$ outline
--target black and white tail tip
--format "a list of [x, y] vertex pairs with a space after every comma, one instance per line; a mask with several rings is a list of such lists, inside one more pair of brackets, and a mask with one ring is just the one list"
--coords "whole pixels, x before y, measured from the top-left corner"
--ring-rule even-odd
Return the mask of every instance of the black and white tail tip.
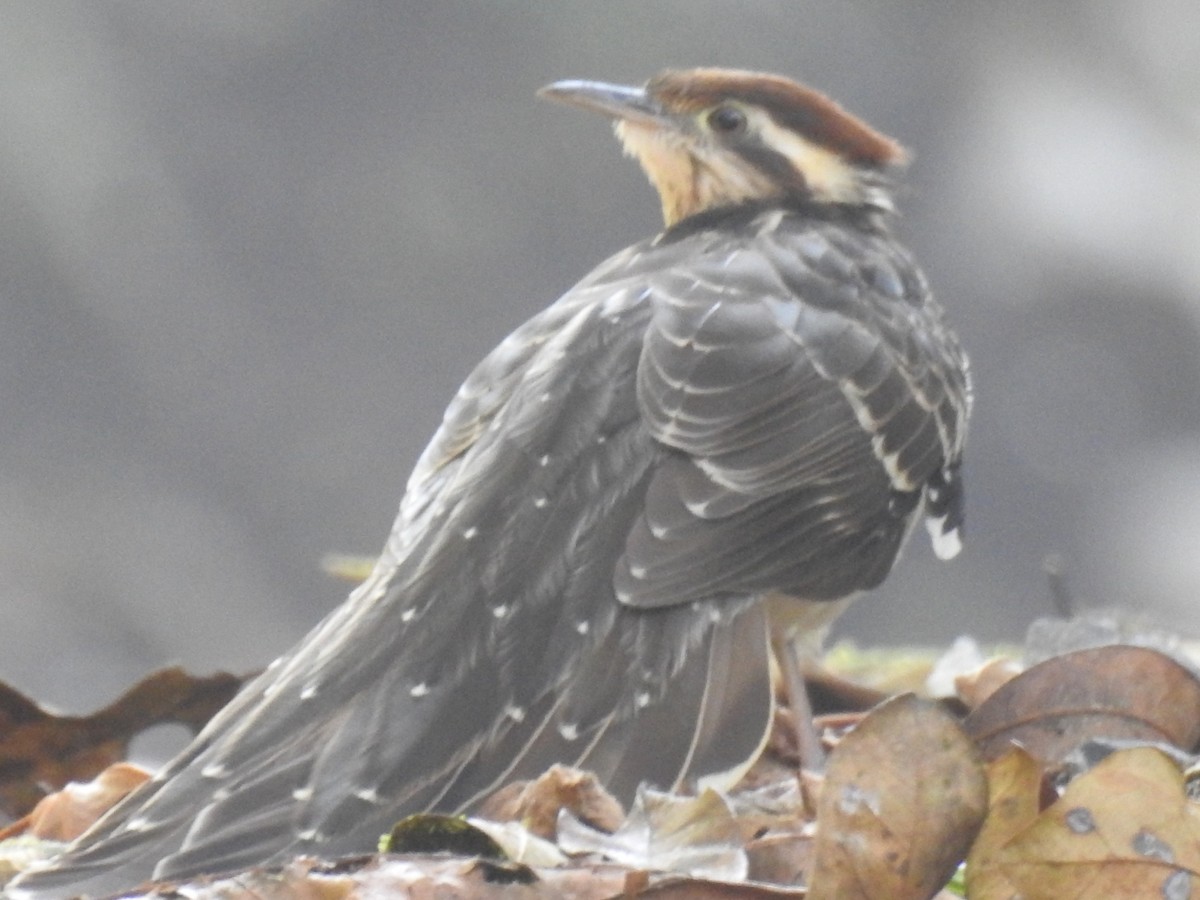
[[929, 532], [935, 554], [941, 560], [953, 559], [962, 550], [963, 510], [963, 499], [958, 465], [942, 469], [929, 480], [926, 489], [926, 526]]

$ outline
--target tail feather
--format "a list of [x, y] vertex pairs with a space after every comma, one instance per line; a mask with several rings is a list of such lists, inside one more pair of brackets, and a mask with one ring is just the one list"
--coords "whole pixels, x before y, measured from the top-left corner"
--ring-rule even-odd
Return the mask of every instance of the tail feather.
[[[328, 856], [368, 851], [399, 817], [424, 809], [466, 812], [507, 782], [536, 777], [556, 762], [592, 768], [621, 800], [629, 803], [642, 780], [666, 788], [732, 768], [760, 748], [771, 714], [766, 616], [757, 601], [701, 603], [692, 611], [619, 609], [609, 629], [559, 682], [495, 719], [503, 705], [480, 707], [471, 698], [490, 696], [482, 681], [490, 676], [487, 664], [475, 665], [438, 703], [436, 715], [413, 716], [421, 733], [405, 733], [403, 757], [389, 756], [383, 737], [401, 728], [411, 696], [397, 694], [404, 675], [392, 673], [338, 716], [226, 770], [210, 761], [230, 751], [219, 738], [167, 783], [152, 783], [129, 811], [100, 827], [104, 838], [68, 852], [59, 868], [27, 877], [12, 891], [15, 898], [63, 897], [66, 889], [103, 895], [150, 879], [178, 880], [287, 858], [302, 851]], [[647, 681], [628, 677], [631, 672], [653, 673], [650, 658], [676, 661]]]

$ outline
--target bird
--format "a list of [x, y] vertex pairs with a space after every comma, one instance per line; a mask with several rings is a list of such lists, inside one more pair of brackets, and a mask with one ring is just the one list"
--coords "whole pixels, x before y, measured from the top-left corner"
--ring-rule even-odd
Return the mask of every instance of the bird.
[[281, 863], [302, 852], [325, 857], [370, 851], [397, 820], [416, 811], [469, 812], [498, 788], [561, 763], [590, 770], [624, 803], [645, 783], [668, 789], [733, 782], [764, 745], [773, 713], [772, 654], [781, 642], [817, 630], [853, 598], [883, 582], [916, 522], [925, 521], [937, 557], [958, 553], [963, 523], [962, 460], [973, 393], [968, 359], [911, 254], [894, 235], [897, 175], [908, 161], [905, 149], [821, 93], [784, 76], [729, 68], [666, 69], [640, 86], [561, 80], [542, 89], [541, 96], [603, 115], [662, 201], [663, 230], [611, 257], [502, 341], [465, 380], [407, 482], [393, 529], [370, 576], [308, 636], [246, 686], [175, 759], [43, 870], [25, 874], [9, 888], [19, 898], [116, 893], [151, 879], [172, 881]]

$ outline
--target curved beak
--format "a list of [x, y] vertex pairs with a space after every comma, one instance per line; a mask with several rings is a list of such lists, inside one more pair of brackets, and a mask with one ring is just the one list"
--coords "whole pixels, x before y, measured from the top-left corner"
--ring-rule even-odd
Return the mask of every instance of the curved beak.
[[612, 118], [649, 125], [661, 126], [668, 123], [669, 117], [661, 105], [642, 88], [579, 80], [563, 80], [548, 85], [538, 90], [538, 96], [603, 114]]

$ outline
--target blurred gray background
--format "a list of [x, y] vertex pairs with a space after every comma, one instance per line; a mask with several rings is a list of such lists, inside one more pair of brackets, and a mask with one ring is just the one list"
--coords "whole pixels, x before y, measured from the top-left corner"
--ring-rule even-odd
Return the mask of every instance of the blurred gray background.
[[955, 563], [939, 565], [920, 536], [883, 589], [858, 604], [839, 629], [863, 641], [947, 642], [960, 632], [1010, 640], [1051, 609], [1043, 558], [1058, 553], [1080, 604], [1145, 609], [1185, 632], [1196, 628], [1200, 575], [1200, 13], [1194, 0], [1040, 0], [1036, 2], [805, 2], [353, 3], [324, 0], [86, 2], [4, 4], [0, 21], [0, 677], [44, 701], [82, 712], [106, 702], [151, 668], [177, 660], [200, 672], [258, 668], [300, 637], [347, 592], [318, 569], [327, 551], [376, 552], [387, 532], [409, 470], [461, 379], [490, 347], [609, 254], [658, 229], [657, 200], [600, 119], [534, 100], [537, 87], [564, 76], [640, 82], [664, 66], [715, 64], [775, 70], [809, 81], [914, 150], [900, 224], [972, 354], [979, 392], [968, 461], [968, 549]]

